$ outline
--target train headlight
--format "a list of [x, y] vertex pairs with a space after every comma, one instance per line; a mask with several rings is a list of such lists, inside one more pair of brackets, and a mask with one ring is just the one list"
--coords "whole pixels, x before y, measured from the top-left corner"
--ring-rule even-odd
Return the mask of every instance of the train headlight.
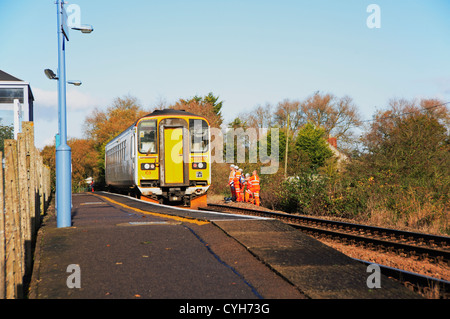
[[196, 162], [192, 163], [192, 168], [195, 169], [206, 169], [207, 165], [206, 166], [206, 162]]
[[156, 167], [155, 163], [141, 163], [141, 170], [154, 170]]

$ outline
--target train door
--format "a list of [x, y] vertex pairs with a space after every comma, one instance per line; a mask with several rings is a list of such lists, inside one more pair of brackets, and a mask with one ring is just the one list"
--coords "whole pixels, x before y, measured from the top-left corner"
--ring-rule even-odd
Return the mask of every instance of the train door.
[[164, 128], [164, 145], [165, 181], [166, 184], [180, 184], [184, 182], [184, 174], [183, 151], [183, 130], [180, 126], [180, 128]]
[[187, 129], [187, 122], [183, 119], [173, 119], [170, 118], [161, 120], [159, 127], [160, 133], [160, 180], [161, 186], [185, 186], [189, 184], [188, 150], [189, 148], [189, 137]]

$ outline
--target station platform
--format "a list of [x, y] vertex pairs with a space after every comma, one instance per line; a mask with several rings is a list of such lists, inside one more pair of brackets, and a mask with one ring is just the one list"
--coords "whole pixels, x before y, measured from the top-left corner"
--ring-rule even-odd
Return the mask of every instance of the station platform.
[[56, 228], [56, 216], [50, 214], [46, 217], [38, 235], [33, 272], [28, 295], [30, 299], [242, 299], [412, 299], [421, 298], [400, 284], [382, 275], [380, 288], [368, 289], [367, 284], [368, 272], [365, 266], [289, 226], [279, 221], [265, 218], [192, 210], [149, 203], [108, 192], [73, 194], [72, 227]]

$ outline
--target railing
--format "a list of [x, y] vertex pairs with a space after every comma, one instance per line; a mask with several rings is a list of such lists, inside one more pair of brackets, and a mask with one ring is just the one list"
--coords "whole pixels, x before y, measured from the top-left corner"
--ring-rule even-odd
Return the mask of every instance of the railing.
[[43, 165], [43, 160], [34, 144], [34, 129], [33, 122], [22, 122], [22, 133], [18, 133], [17, 140], [9, 139], [4, 141], [4, 154], [0, 154], [0, 158], [3, 158], [3, 164], [0, 170], [0, 299], [9, 299], [24, 298], [24, 279], [31, 274], [33, 258], [32, 254], [37, 232], [40, 226], [41, 217], [45, 212], [49, 202], [51, 193], [50, 176], [50, 169]]

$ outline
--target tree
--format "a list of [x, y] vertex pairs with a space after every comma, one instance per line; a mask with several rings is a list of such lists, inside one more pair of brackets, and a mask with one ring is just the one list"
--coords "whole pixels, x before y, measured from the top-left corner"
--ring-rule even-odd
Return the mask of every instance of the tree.
[[[91, 177], [98, 176], [98, 167], [97, 169], [98, 155], [96, 149], [95, 151], [93, 141], [84, 139], [72, 138], [66, 141], [71, 149], [72, 177], [72, 190], [75, 191], [81, 190], [86, 186], [85, 181], [86, 178]], [[52, 187], [55, 187], [54, 183], [56, 178], [55, 167], [55, 145], [46, 145], [41, 152], [44, 164], [50, 168], [51, 175], [51, 179], [53, 183]]]
[[131, 125], [138, 119], [149, 113], [144, 111], [136, 98], [131, 96], [126, 96], [122, 98], [119, 97], [114, 100], [111, 106], [110, 106], [104, 111], [96, 109], [86, 118], [84, 126], [84, 132], [86, 139], [92, 141], [93, 147], [97, 153], [97, 167], [94, 178], [101, 185], [104, 181], [104, 147], [108, 142]]
[[449, 136], [445, 123], [450, 115], [448, 111], [438, 100], [422, 100], [418, 103], [414, 101], [400, 100], [390, 100], [390, 109], [378, 112], [370, 126], [369, 131], [362, 137], [366, 152], [361, 159], [365, 165], [362, 170], [369, 174], [378, 175], [382, 172], [390, 171], [397, 180], [410, 185], [418, 186], [429, 185], [435, 182], [441, 182], [450, 176], [450, 143]]
[[82, 189], [86, 186], [85, 181], [86, 178], [91, 177], [98, 176], [98, 158], [97, 153], [94, 147], [94, 142], [90, 140], [84, 139], [73, 138], [68, 140], [68, 144], [71, 148], [72, 160], [72, 184], [73, 189]]
[[215, 114], [221, 118], [222, 117], [221, 110], [223, 105], [223, 101], [217, 102], [219, 98], [218, 96], [216, 97], [214, 96], [212, 92], [211, 92], [203, 98], [203, 100], [204, 102], [213, 106], [213, 110]]
[[310, 168], [315, 170], [321, 167], [325, 164], [327, 159], [331, 158], [333, 154], [329, 147], [325, 137], [326, 131], [322, 128], [317, 127], [312, 123], [308, 123], [299, 130], [295, 143], [296, 149], [298, 153], [305, 153], [309, 159], [310, 163]]
[[348, 210], [356, 203], [361, 203], [359, 211], [370, 218], [388, 220], [393, 225], [402, 225], [428, 232], [434, 232], [446, 234], [450, 233], [448, 213], [450, 174], [450, 139], [447, 125], [449, 113], [441, 101], [433, 100], [410, 101], [402, 99], [390, 100], [388, 109], [377, 112], [362, 139], [363, 152], [348, 164], [342, 180], [342, 190], [334, 198], [344, 198], [342, 207]]
[[113, 102], [105, 111], [100, 110], [97, 108], [86, 118], [84, 126], [84, 134], [87, 139], [94, 141], [95, 147], [98, 147], [116, 136], [131, 125], [138, 119], [149, 112], [144, 111], [136, 98], [131, 96], [126, 96], [122, 98], [118, 97]]
[[14, 130], [13, 126], [6, 126], [0, 125], [0, 152], [4, 153], [4, 140], [6, 139], [10, 139], [14, 138]]
[[247, 127], [256, 128], [266, 129], [274, 126], [274, 116], [272, 110], [272, 105], [268, 103], [265, 106], [257, 105], [254, 109], [249, 112], [242, 113], [238, 116], [243, 122], [247, 123]]
[[308, 122], [313, 124], [317, 127], [322, 127], [325, 131], [325, 137], [332, 136], [337, 138], [340, 142], [341, 148], [348, 149], [355, 143], [355, 139], [352, 129], [361, 126], [360, 116], [354, 103], [351, 97], [347, 96], [339, 98], [332, 94], [323, 94], [318, 91], [302, 101], [298, 100], [284, 100], [278, 103], [274, 114], [275, 122], [281, 128], [286, 127], [289, 118], [289, 129], [296, 135], [299, 129]]
[[275, 121], [277, 125], [281, 128], [285, 128], [289, 124], [289, 130], [295, 134], [299, 130], [302, 125], [306, 123], [304, 115], [301, 108], [301, 102], [297, 100], [291, 101], [286, 99], [278, 104], [275, 113]]
[[50, 169], [51, 181], [52, 185], [51, 185], [53, 190], [55, 190], [56, 179], [55, 162], [56, 164], [55, 154], [56, 148], [55, 150], [55, 145], [45, 145], [41, 152], [41, 157], [42, 155], [44, 165], [48, 166]]
[[179, 99], [175, 104], [169, 106], [169, 108], [179, 110], [183, 110], [199, 115], [204, 116], [208, 121], [212, 127], [220, 128], [223, 122], [221, 111], [223, 105], [223, 101], [218, 102], [219, 97], [214, 96], [213, 93], [210, 93], [204, 97], [195, 96], [187, 100], [183, 99]]
[[301, 108], [305, 121], [312, 123], [317, 127], [322, 127], [324, 130], [325, 137], [331, 136], [335, 137], [340, 141], [340, 145], [348, 145], [354, 142], [354, 138], [351, 129], [361, 126], [360, 116], [354, 103], [351, 97], [347, 96], [340, 98], [337, 97], [332, 94], [321, 94], [318, 91], [301, 103]]
[[[247, 124], [238, 117], [236, 117], [233, 121], [228, 124], [228, 129], [224, 137], [224, 155], [228, 162], [230, 162], [231, 158], [233, 163], [241, 165], [245, 163], [248, 154], [250, 143], [250, 138], [246, 135], [245, 131], [247, 128]], [[234, 151], [231, 156], [230, 150]]]

